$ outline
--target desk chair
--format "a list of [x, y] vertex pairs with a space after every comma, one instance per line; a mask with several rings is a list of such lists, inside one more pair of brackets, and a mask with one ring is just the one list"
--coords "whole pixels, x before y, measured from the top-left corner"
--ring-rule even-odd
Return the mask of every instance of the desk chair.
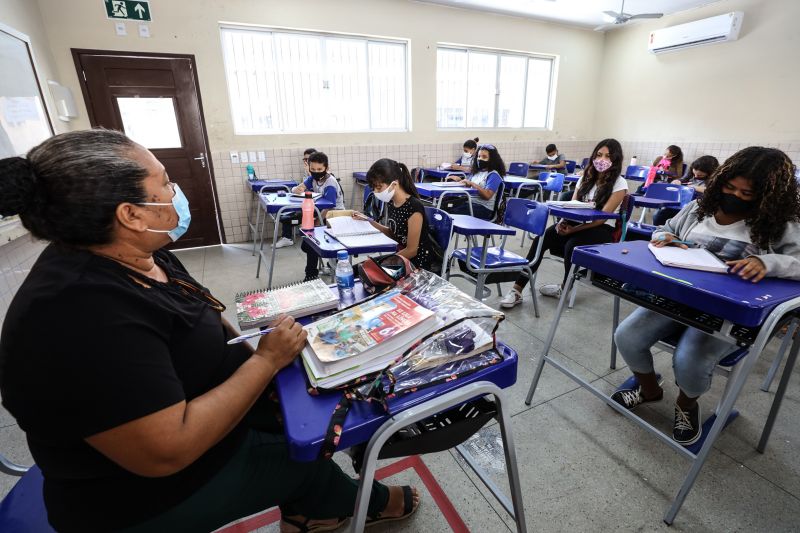
[[[552, 199], [554, 194], [560, 194], [563, 189], [565, 181], [565, 176], [563, 173], [549, 172], [540, 172], [537, 179], [542, 182], [541, 191], [542, 200], [544, 200], [544, 191], [549, 191], [547, 200]], [[520, 246], [524, 248], [527, 233], [523, 231], [521, 239]]]
[[529, 167], [528, 163], [518, 162], [513, 162], [509, 164], [507, 172], [508, 175], [523, 177], [528, 177]]
[[[540, 239], [534, 258], [530, 260], [511, 251], [505, 249], [507, 236], [503, 236], [499, 247], [486, 248], [474, 246], [468, 238], [467, 248], [455, 249], [450, 258], [458, 259], [461, 270], [471, 277], [465, 278], [475, 282], [476, 287], [493, 282], [497, 284], [498, 295], [501, 295], [499, 282], [512, 281], [521, 273], [528, 277], [536, 317], [539, 317], [538, 302], [535, 288], [536, 272], [531, 271], [531, 267], [542, 254], [543, 239]], [[525, 199], [513, 198], [508, 200], [503, 220], [503, 224], [541, 237], [546, 229], [549, 210], [545, 204]], [[476, 298], [481, 297], [476, 293]]]
[[585, 169], [587, 166], [589, 162], [589, 158], [583, 158], [579, 167], [581, 169]]
[[626, 169], [624, 174], [624, 178], [631, 180], [644, 182], [646, 179], [650, 169], [650, 166], [629, 165]]
[[430, 236], [443, 251], [443, 255], [440, 276], [446, 277], [451, 251], [451, 244], [453, 232], [453, 224], [452, 219], [446, 211], [429, 206], [425, 206], [425, 215], [429, 226]]
[[[653, 183], [647, 189], [644, 196], [648, 198], [655, 198], [680, 201], [678, 209], [681, 209], [695, 198], [695, 191], [692, 187], [673, 185], [666, 183]], [[628, 222], [627, 227], [628, 232], [648, 240], [650, 239], [657, 226], [650, 224], [646, 224], [644, 220], [646, 209], [643, 209], [638, 222]]]
[[[43, 497], [43, 478], [40, 470], [35, 464], [31, 468], [15, 466], [24, 471], [12, 473], [2, 467], [4, 473], [21, 476], [11, 490], [0, 503], [0, 531], [7, 533], [55, 533], [54, 529], [49, 525]], [[0, 460], [4, 466], [9, 462], [0, 456]]]
[[566, 169], [566, 174], [573, 174], [575, 171], [577, 164], [575, 160], [566, 160], [566, 166], [565, 171]]

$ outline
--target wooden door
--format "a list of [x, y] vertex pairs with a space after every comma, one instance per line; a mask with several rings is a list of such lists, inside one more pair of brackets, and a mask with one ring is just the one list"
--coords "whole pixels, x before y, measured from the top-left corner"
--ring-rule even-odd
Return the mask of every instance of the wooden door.
[[220, 244], [224, 239], [201, 105], [193, 55], [131, 53], [73, 49], [72, 52], [92, 126], [120, 130], [150, 150], [165, 167], [171, 181], [178, 183], [189, 201], [192, 218], [188, 232], [169, 248], [173, 249]]

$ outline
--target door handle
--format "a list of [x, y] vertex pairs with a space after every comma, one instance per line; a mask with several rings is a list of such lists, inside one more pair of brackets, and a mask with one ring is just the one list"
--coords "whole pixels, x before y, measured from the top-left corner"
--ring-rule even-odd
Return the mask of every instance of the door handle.
[[199, 160], [201, 163], [202, 168], [206, 168], [205, 155], [206, 154], [202, 153], [198, 157], [192, 158], [195, 160]]

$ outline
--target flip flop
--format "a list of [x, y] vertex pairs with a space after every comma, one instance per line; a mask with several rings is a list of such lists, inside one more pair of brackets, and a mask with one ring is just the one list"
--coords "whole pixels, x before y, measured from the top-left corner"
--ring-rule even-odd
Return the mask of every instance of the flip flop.
[[302, 522], [292, 519], [281, 516], [281, 520], [297, 528], [298, 528], [299, 533], [318, 533], [336, 530], [344, 525], [350, 517], [339, 517], [337, 523], [327, 524], [313, 524], [309, 525], [309, 522], [316, 519], [307, 518]]
[[377, 524], [402, 520], [406, 519], [416, 511], [419, 506], [420, 505], [414, 506], [414, 495], [410, 486], [402, 486], [403, 494], [403, 513], [401, 516], [393, 517], [381, 517], [380, 512], [376, 518], [372, 518], [368, 517], [365, 524], [365, 527], [369, 527]]

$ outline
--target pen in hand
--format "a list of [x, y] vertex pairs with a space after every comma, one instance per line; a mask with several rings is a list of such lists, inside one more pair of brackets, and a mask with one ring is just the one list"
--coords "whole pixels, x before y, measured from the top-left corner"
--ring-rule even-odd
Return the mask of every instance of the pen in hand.
[[270, 327], [255, 332], [242, 335], [234, 338], [227, 341], [227, 344], [230, 345], [237, 344], [243, 342], [248, 339], [257, 337], [265, 335], [271, 332], [276, 328]]

